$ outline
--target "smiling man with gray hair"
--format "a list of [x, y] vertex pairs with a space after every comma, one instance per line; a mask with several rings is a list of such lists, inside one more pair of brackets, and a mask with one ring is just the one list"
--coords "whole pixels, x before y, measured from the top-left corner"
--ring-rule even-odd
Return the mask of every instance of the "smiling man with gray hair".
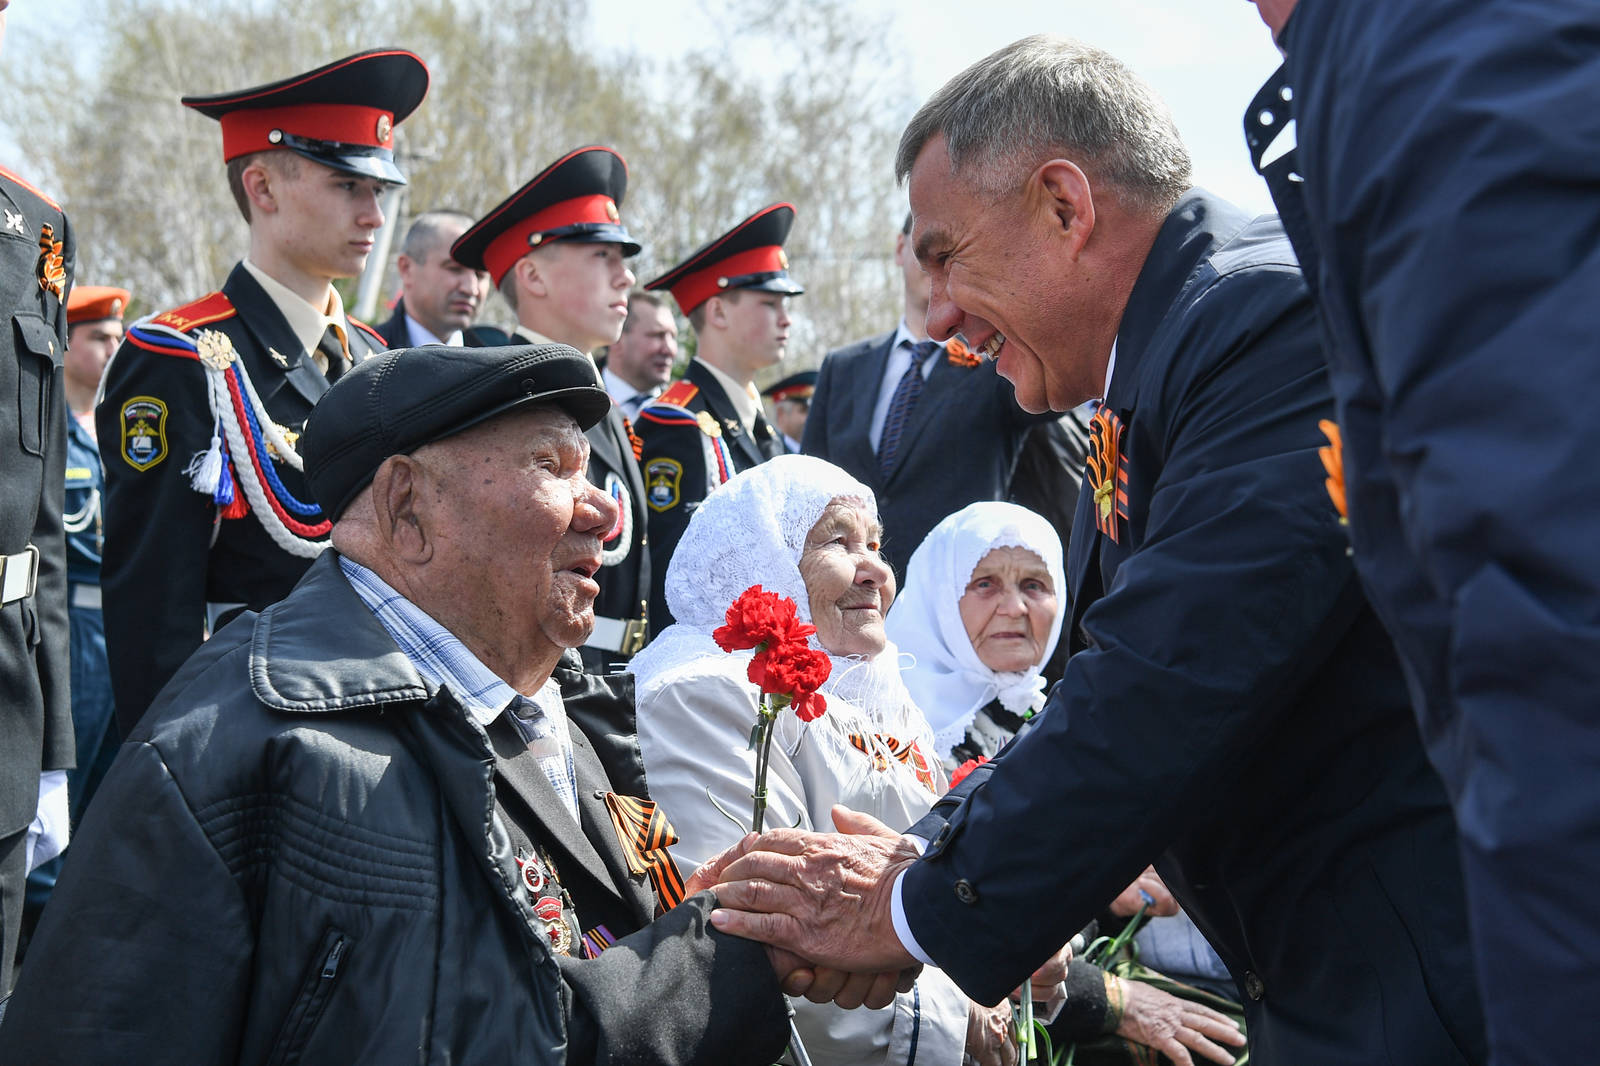
[[[1098, 398], [1087, 477], [1071, 540], [1068, 669], [1035, 726], [938, 804], [910, 833], [815, 834], [783, 829], [747, 840], [720, 859], [718, 925], [850, 970], [935, 962], [978, 1002], [998, 1001], [1152, 861], [1231, 970], [1245, 1005], [1254, 1064], [1476, 1064], [1484, 1056], [1452, 821], [1441, 784], [1424, 757], [1391, 643], [1364, 598], [1349, 557], [1336, 450], [1319, 428], [1333, 408], [1313, 311], [1294, 256], [1275, 218], [1250, 216], [1189, 184], [1189, 163], [1166, 108], [1145, 84], [1107, 53], [1073, 41], [1038, 35], [1000, 50], [951, 80], [911, 120], [896, 158], [914, 210], [913, 249], [932, 279], [927, 330], [935, 338], [961, 332], [1012, 381], [1026, 409], [1063, 411]], [[1204, 1031], [1177, 1031], [1179, 1044], [1229, 1062]]]

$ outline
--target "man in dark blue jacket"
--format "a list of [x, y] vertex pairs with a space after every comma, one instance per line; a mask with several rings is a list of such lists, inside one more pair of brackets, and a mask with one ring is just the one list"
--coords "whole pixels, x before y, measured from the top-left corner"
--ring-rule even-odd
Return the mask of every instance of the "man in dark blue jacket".
[[[1358, 570], [1405, 663], [1422, 735], [1453, 799], [1492, 1053], [1497, 1064], [1593, 1061], [1600, 1034], [1600, 911], [1592, 891], [1600, 876], [1600, 507], [1600, 422], [1593, 407], [1600, 390], [1600, 241], [1600, 9], [1590, 0], [1539, 0], [1511, 5], [1425, 0], [1369, 5], [1261, 0], [1261, 12], [1285, 50], [1286, 65], [1251, 105], [1245, 124], [1256, 162], [1269, 182], [1321, 314], [1343, 442], [1350, 526]], [[1281, 155], [1272, 142], [1292, 118], [1299, 146]]]
[[[897, 168], [909, 176], [915, 252], [932, 277], [929, 334], [964, 333], [977, 350], [993, 352], [1025, 408], [1065, 410], [1099, 396], [1068, 566], [1072, 658], [1037, 724], [911, 829], [927, 845], [920, 860], [905, 838], [777, 832], [725, 871], [720, 922], [846, 969], [934, 959], [976, 1000], [994, 1003], [1152, 860], [1231, 970], [1245, 1005], [1253, 1062], [1265, 1066], [1478, 1063], [1484, 1056], [1452, 820], [1442, 785], [1424, 757], [1391, 643], [1362, 596], [1318, 453], [1333, 405], [1311, 303], [1282, 230], [1189, 187], [1189, 161], [1162, 102], [1114, 58], [1072, 42], [1040, 36], [1013, 44], [958, 76], [922, 108], [903, 136]], [[862, 898], [848, 913], [791, 886], [799, 880]]]

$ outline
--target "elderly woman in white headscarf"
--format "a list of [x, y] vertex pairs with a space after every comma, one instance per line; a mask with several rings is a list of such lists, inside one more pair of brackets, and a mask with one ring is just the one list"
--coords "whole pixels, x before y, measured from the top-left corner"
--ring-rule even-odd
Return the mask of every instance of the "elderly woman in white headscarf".
[[[893, 574], [878, 554], [879, 526], [873, 493], [843, 471], [814, 457], [781, 456], [737, 475], [699, 505], [674, 553], [665, 581], [667, 604], [676, 621], [634, 659], [639, 743], [651, 792], [681, 837], [672, 851], [682, 868], [691, 869], [738, 841], [748, 829], [757, 754], [749, 747], [760, 693], [746, 675], [752, 652], [725, 653], [712, 638], [733, 600], [754, 584], [795, 600], [800, 620], [817, 627], [809, 642], [832, 660], [823, 717], [804, 723], [791, 711], [780, 713], [772, 745], [766, 825], [833, 829], [830, 810], [835, 803], [865, 812], [896, 829], [907, 828], [926, 812], [947, 783], [944, 771], [928, 752], [931, 737], [903, 683], [882, 623], [894, 595]], [[1010, 1011], [973, 1004], [939, 971], [928, 967], [912, 990], [884, 1009], [851, 1011], [796, 1000], [798, 1031], [816, 1064], [959, 1064], [965, 1053], [984, 1063], [1012, 1061], [1005, 1034]]]
[[[934, 749], [951, 770], [968, 760], [994, 757], [1045, 704], [1045, 683], [1041, 672], [1057, 645], [1066, 608], [1062, 544], [1053, 526], [1039, 514], [1009, 502], [978, 502], [952, 514], [935, 526], [909, 559], [905, 591], [888, 614], [886, 631], [900, 653], [914, 663], [905, 674], [906, 685], [934, 730]], [[1212, 1041], [1190, 1022], [1233, 1023], [1215, 1008], [1226, 1001], [1192, 1002], [1148, 983], [1116, 977], [1086, 962], [1074, 961], [1067, 971], [1067, 1008], [1051, 1030], [1055, 1037], [1080, 1043], [1113, 1033], [1129, 1043], [1104, 1042], [1083, 1058], [1094, 1063], [1146, 1061], [1133, 1044], [1160, 1051], [1179, 1062], [1199, 1056], [1227, 1064], [1234, 1061], [1233, 1053]], [[1137, 912], [1142, 898], [1159, 914], [1140, 935], [1160, 929], [1168, 960], [1183, 953], [1200, 961], [1181, 974], [1188, 980], [1226, 971], [1151, 868], [1110, 905], [1109, 913], [1122, 921]], [[1243, 1045], [1243, 1035], [1222, 1030], [1224, 1044]]]
[[1011, 503], [980, 501], [944, 518], [915, 550], [908, 565], [905, 592], [887, 617], [889, 639], [916, 664], [906, 674], [906, 685], [934, 731], [935, 751], [951, 770], [970, 758], [992, 757], [1045, 702], [1043, 667], [1057, 646], [1066, 602], [1062, 544], [1053, 527], [1041, 515]]

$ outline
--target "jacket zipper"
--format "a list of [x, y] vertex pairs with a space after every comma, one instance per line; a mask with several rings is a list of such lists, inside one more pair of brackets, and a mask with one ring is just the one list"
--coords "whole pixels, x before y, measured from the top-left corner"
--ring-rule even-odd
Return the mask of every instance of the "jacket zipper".
[[321, 964], [308, 973], [297, 996], [288, 1013], [272, 1054], [267, 1061], [272, 1066], [290, 1066], [298, 1061], [330, 999], [344, 955], [349, 945], [349, 938], [337, 929], [329, 929], [318, 946], [322, 957]]

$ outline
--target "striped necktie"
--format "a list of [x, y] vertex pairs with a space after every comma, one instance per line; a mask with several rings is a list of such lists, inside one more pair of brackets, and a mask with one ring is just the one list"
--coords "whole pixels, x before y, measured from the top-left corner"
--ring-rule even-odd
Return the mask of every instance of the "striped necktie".
[[881, 436], [878, 455], [880, 471], [885, 477], [892, 468], [906, 422], [920, 395], [924, 384], [922, 367], [926, 358], [942, 346], [936, 341], [926, 340], [911, 344], [911, 363], [897, 384], [890, 401]]

